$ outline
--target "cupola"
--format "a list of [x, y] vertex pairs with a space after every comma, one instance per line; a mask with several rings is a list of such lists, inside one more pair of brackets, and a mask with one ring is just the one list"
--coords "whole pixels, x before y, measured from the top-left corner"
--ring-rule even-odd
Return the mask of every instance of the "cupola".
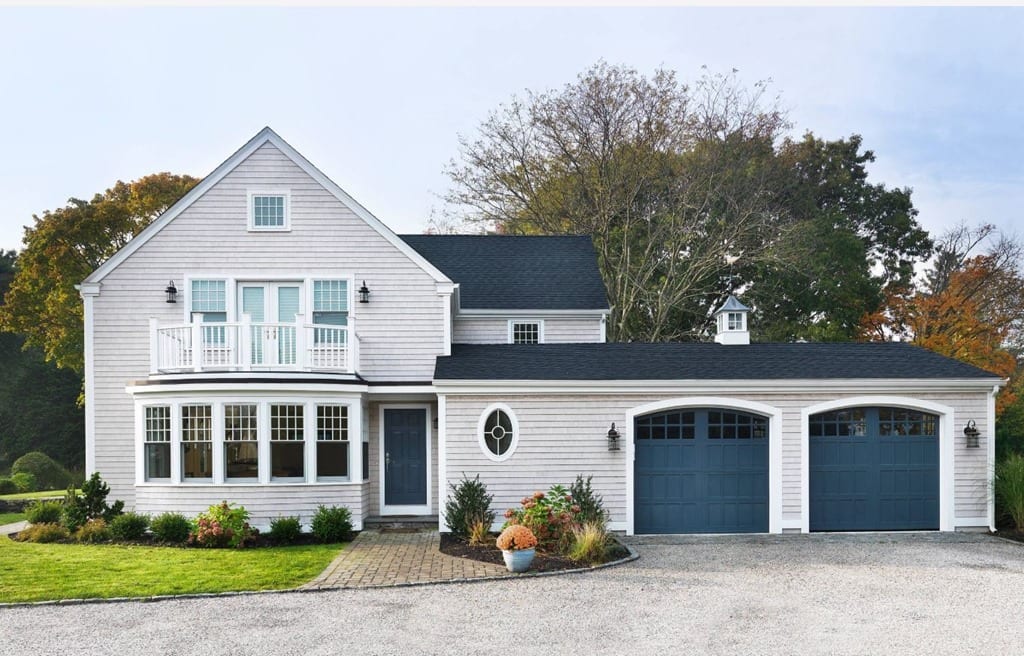
[[714, 342], [725, 345], [748, 345], [750, 341], [747, 319], [750, 309], [744, 305], [732, 294], [715, 314], [717, 329]]

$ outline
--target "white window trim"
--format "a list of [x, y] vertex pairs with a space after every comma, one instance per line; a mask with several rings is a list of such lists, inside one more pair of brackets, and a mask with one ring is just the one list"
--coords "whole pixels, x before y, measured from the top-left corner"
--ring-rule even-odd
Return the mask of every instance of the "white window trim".
[[514, 344], [514, 328], [516, 324], [536, 324], [538, 328], [538, 344], [542, 344], [545, 343], [544, 319], [535, 319], [517, 318], [515, 319], [509, 319], [507, 329], [507, 338], [508, 344]]
[[[364, 480], [352, 476], [352, 470], [362, 471], [362, 452], [353, 447], [353, 430], [368, 435], [363, 406], [358, 397], [327, 395], [323, 396], [241, 395], [181, 396], [172, 393], [166, 397], [137, 399], [135, 404], [136, 462], [136, 486], [244, 486], [248, 487], [294, 485], [362, 485]], [[274, 404], [302, 405], [304, 409], [304, 426], [303, 439], [305, 459], [305, 474], [303, 478], [273, 479], [270, 475], [270, 407]], [[226, 479], [224, 409], [225, 405], [257, 405], [257, 449], [259, 460], [259, 473], [256, 479]], [[316, 442], [315, 419], [316, 405], [340, 405], [348, 408], [349, 443], [349, 477], [316, 478]], [[181, 464], [181, 407], [207, 404], [212, 407], [213, 432], [212, 437], [213, 479], [184, 479]], [[145, 479], [145, 407], [167, 406], [170, 410], [171, 430], [170, 453], [171, 474], [170, 478]]]
[[[138, 455], [139, 469], [137, 477], [141, 482], [164, 484], [175, 482], [175, 467], [176, 461], [175, 452], [176, 444], [180, 443], [175, 437], [175, 411], [174, 404], [167, 402], [152, 402], [141, 405], [137, 414], [140, 438], [138, 449]], [[169, 451], [169, 477], [148, 477], [146, 469], [146, 448], [147, 444], [167, 444]], [[148, 442], [146, 415], [147, 408], [164, 408], [168, 409], [169, 441], [165, 442]]]
[[[344, 482], [353, 480], [352, 468], [353, 458], [353, 450], [352, 429], [350, 421], [350, 404], [326, 401], [316, 401], [308, 405], [310, 417], [313, 423], [311, 427], [312, 431], [312, 437], [311, 441], [312, 449], [311, 457], [307, 457], [307, 470], [315, 474], [314, 480], [320, 482]], [[321, 406], [345, 407], [346, 440], [325, 440], [324, 443], [344, 443], [348, 450], [348, 476], [320, 476], [316, 469], [316, 465], [320, 441], [318, 436], [317, 409]]]
[[[485, 457], [494, 462], [503, 462], [509, 459], [514, 453], [518, 445], [520, 434], [520, 429], [516, 415], [509, 406], [503, 403], [493, 403], [485, 408], [478, 419], [477, 434], [478, 445]], [[493, 453], [487, 445], [484, 434], [485, 425], [488, 417], [496, 410], [500, 410], [508, 416], [512, 424], [513, 434], [508, 448], [504, 454], [498, 455]]]
[[[291, 230], [291, 210], [290, 205], [291, 195], [289, 190], [281, 189], [249, 189], [247, 192], [247, 228], [248, 232], [287, 232]], [[256, 226], [254, 222], [254, 196], [280, 196], [284, 198], [284, 226]]]
[[[172, 442], [177, 441], [177, 447], [179, 451], [179, 471], [172, 473], [172, 478], [188, 485], [206, 485], [213, 484], [217, 477], [216, 471], [217, 460], [215, 456], [216, 414], [215, 404], [211, 402], [198, 402], [194, 403], [179, 403], [176, 407], [172, 407], [172, 425], [174, 422], [173, 417], [177, 417], [178, 434], [172, 437]], [[210, 408], [210, 419], [211, 425], [210, 438], [208, 442], [195, 441], [190, 443], [197, 444], [210, 443], [211, 476], [203, 478], [197, 477], [189, 478], [185, 477], [183, 457], [186, 442], [183, 438], [183, 407], [200, 407], [205, 406]]]

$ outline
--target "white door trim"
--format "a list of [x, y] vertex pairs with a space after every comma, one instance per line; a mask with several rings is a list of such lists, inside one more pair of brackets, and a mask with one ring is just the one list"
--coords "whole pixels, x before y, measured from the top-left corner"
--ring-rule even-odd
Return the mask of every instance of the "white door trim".
[[[432, 420], [431, 405], [420, 403], [380, 403], [379, 408], [378, 450], [379, 490], [379, 508], [381, 516], [407, 515], [433, 515], [432, 504], [432, 472], [431, 462]], [[385, 505], [385, 452], [384, 448], [385, 430], [385, 409], [421, 409], [425, 411], [426, 461], [426, 505]]]
[[952, 407], [930, 401], [908, 397], [883, 395], [838, 398], [801, 409], [801, 468], [802, 532], [809, 533], [809, 417], [815, 414], [845, 408], [871, 406], [897, 407], [933, 413], [939, 416], [939, 531], [955, 531], [955, 516], [954, 437], [955, 413]]
[[697, 396], [668, 399], [646, 404], [627, 410], [625, 432], [626, 454], [626, 489], [627, 535], [633, 535], [635, 530], [634, 493], [634, 466], [635, 458], [634, 421], [636, 417], [655, 412], [677, 408], [698, 407], [721, 408], [752, 412], [769, 418], [769, 533], [782, 533], [782, 411], [778, 408], [762, 403], [729, 397]]

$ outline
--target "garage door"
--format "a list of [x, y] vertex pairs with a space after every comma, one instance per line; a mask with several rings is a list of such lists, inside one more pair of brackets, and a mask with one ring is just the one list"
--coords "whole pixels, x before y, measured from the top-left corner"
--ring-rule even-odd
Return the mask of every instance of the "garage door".
[[843, 409], [811, 416], [809, 425], [810, 527], [811, 531], [837, 531], [939, 529], [939, 456], [937, 416], [911, 410], [881, 407]]
[[768, 531], [768, 419], [759, 416], [727, 410], [709, 408], [668, 411], [639, 417], [635, 420], [634, 529], [636, 533], [727, 533]]

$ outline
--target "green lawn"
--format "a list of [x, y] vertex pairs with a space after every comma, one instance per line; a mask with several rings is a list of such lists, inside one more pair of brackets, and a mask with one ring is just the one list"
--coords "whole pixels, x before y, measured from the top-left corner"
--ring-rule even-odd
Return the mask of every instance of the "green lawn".
[[26, 517], [24, 513], [0, 513], [0, 525], [3, 525], [23, 521]]
[[27, 499], [50, 498], [62, 498], [66, 495], [66, 490], [53, 490], [49, 491], [43, 491], [11, 494], [5, 495], [0, 495], [0, 500], [20, 500]]
[[294, 588], [312, 579], [324, 569], [341, 549], [343, 544], [233, 550], [136, 546], [18, 543], [0, 535], [0, 602], [14, 602], [82, 598], [95, 598], [281, 589]]

